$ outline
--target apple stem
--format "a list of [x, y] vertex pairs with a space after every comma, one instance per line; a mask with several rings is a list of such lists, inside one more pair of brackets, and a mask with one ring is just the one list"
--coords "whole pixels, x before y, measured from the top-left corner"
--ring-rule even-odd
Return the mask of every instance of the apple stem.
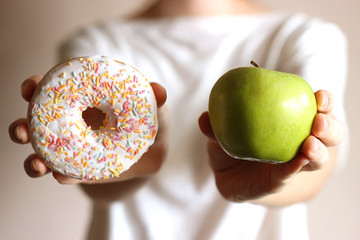
[[260, 68], [260, 67], [256, 62], [252, 61], [250, 63], [255, 67]]

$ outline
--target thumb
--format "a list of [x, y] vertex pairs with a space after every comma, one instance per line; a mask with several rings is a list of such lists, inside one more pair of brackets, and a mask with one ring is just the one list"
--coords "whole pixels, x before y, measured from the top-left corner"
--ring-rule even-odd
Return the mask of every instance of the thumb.
[[213, 131], [210, 123], [209, 116], [208, 112], [204, 112], [199, 118], [198, 121], [199, 127], [201, 131], [209, 140], [213, 142], [217, 142], [215, 135]]
[[160, 108], [164, 105], [167, 99], [167, 92], [165, 88], [161, 85], [159, 83], [153, 82], [152, 81], [151, 85], [155, 95], [157, 103], [157, 107]]

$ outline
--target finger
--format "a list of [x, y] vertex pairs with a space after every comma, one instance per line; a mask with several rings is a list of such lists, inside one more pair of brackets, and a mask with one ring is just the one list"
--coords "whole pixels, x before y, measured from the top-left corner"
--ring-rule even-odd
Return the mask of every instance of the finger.
[[162, 87], [159, 83], [153, 82], [151, 84], [153, 90], [156, 97], [157, 103], [158, 108], [161, 108], [165, 103], [167, 99], [167, 92], [164, 87]]
[[39, 75], [35, 75], [27, 79], [22, 83], [21, 90], [21, 94], [24, 99], [28, 102], [30, 101], [36, 88], [38, 84], [42, 78], [43, 77]]
[[35, 154], [31, 154], [24, 162], [24, 168], [27, 175], [33, 178], [41, 177], [51, 171], [49, 169], [46, 165], [45, 162], [41, 159]]
[[244, 161], [245, 160], [235, 159], [233, 158], [224, 151], [219, 144], [213, 141], [208, 141], [207, 148], [208, 153], [209, 157], [209, 163], [214, 172], [221, 171], [223, 171], [227, 169], [235, 167], [238, 164], [242, 161]]
[[327, 146], [333, 146], [338, 144], [344, 139], [345, 131], [342, 125], [334, 118], [329, 115], [321, 113], [318, 113], [315, 117], [313, 124], [312, 131], [312, 135], [313, 135], [318, 138]]
[[331, 112], [334, 106], [334, 99], [333, 95], [329, 92], [325, 90], [320, 90], [315, 93], [315, 95], [316, 99], [318, 108], [318, 112], [324, 113], [328, 113]]
[[27, 120], [23, 118], [15, 121], [9, 126], [9, 134], [12, 141], [16, 143], [23, 144], [27, 143], [30, 141], [28, 129], [27, 124]]
[[279, 165], [283, 165], [281, 170], [281, 167], [277, 168], [282, 171], [280, 171], [279, 175], [282, 173], [285, 179], [290, 179], [294, 176], [298, 174], [310, 161], [303, 153], [299, 153], [295, 158], [290, 161]]
[[302, 171], [311, 171], [318, 170], [324, 168], [328, 161], [329, 157], [327, 148], [320, 140], [313, 136], [309, 136], [304, 142], [302, 148], [302, 154], [304, 154], [309, 161], [308, 165], [303, 167]]
[[211, 127], [210, 120], [209, 121], [209, 116], [208, 112], [204, 112], [199, 118], [198, 121], [199, 127], [201, 131], [205, 136], [209, 138], [209, 140], [213, 142], [217, 142], [215, 135]]
[[66, 185], [78, 184], [84, 182], [84, 180], [77, 179], [69, 177], [66, 176], [60, 173], [54, 171], [52, 174], [55, 179], [61, 184]]

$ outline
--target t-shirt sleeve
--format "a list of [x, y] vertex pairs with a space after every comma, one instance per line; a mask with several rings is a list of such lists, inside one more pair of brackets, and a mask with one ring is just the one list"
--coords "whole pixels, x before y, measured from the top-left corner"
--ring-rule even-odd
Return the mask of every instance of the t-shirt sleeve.
[[[345, 36], [341, 30], [334, 24], [324, 22], [317, 19], [310, 19], [304, 22], [287, 38], [282, 51], [282, 70], [294, 73], [300, 76], [309, 82], [314, 91], [322, 89], [329, 91], [335, 96], [335, 104], [333, 112], [336, 118], [346, 127], [346, 135], [345, 139], [338, 147], [338, 167], [343, 166], [347, 158], [349, 145], [349, 134], [344, 106], [344, 102], [347, 74], [348, 57], [347, 54], [347, 41]], [[292, 25], [298, 24], [297, 21], [301, 21], [300, 17], [292, 19]]]
[[68, 59], [76, 57], [80, 57], [94, 55], [104, 55], [104, 52], [106, 52], [106, 46], [108, 45], [105, 41], [105, 39], [101, 33], [101, 29], [94, 25], [80, 30], [71, 35], [63, 41], [60, 45], [58, 49], [58, 61], [64, 61]]

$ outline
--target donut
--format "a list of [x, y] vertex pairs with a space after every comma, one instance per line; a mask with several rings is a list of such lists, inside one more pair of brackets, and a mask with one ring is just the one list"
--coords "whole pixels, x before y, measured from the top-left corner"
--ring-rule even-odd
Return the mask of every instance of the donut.
[[[28, 119], [30, 139], [35, 152], [46, 162], [47, 166], [53, 170], [70, 177], [86, 180], [96, 180], [117, 177], [137, 162], [153, 143], [158, 130], [157, 111], [157, 105], [155, 96], [149, 81], [135, 68], [125, 63], [103, 56], [94, 55], [86, 57], [73, 58], [57, 65], [47, 72], [36, 88], [28, 109]], [[89, 110], [98, 112], [97, 116], [104, 116], [101, 126], [95, 127], [88, 123], [102, 120], [96, 119], [86, 119], [83, 115]]]

